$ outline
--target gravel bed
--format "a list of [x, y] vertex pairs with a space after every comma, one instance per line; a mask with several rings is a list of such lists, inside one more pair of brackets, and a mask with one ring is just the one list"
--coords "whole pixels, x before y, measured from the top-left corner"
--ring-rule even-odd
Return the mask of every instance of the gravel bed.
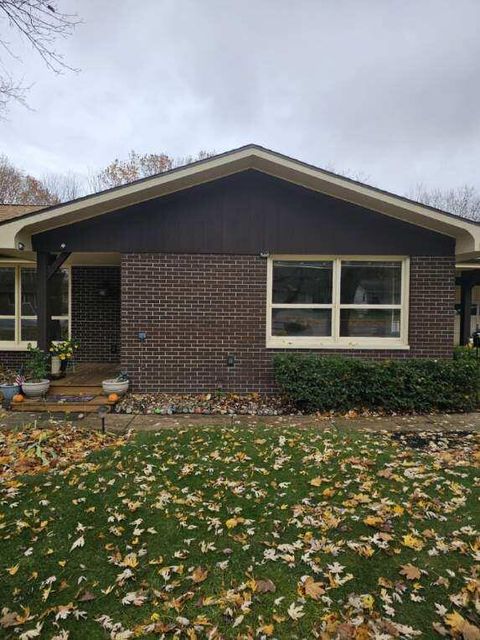
[[149, 414], [170, 415], [174, 414], [239, 415], [260, 415], [267, 416], [299, 414], [298, 410], [284, 398], [274, 395], [261, 395], [257, 393], [239, 394], [217, 392], [205, 394], [172, 394], [164, 393], [134, 394], [130, 393], [123, 397], [115, 407], [116, 413], [139, 414]]

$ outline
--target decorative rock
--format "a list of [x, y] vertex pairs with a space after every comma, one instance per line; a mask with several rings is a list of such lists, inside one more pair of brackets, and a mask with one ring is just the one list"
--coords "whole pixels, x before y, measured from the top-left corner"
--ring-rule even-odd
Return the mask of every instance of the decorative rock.
[[169, 394], [165, 393], [129, 394], [122, 398], [115, 408], [116, 412], [123, 413], [168, 415], [179, 414], [226, 415], [232, 416], [237, 415], [255, 415], [272, 416], [298, 414], [298, 412], [290, 403], [280, 396], [268, 395], [261, 395], [257, 393], [241, 394], [217, 392], [204, 394]]

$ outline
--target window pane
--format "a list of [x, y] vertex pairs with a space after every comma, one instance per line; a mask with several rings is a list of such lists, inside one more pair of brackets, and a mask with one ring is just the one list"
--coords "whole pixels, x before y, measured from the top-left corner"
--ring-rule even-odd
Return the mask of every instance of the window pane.
[[36, 270], [31, 268], [21, 268], [21, 311], [22, 315], [36, 315], [37, 311], [36, 280]]
[[400, 262], [350, 261], [342, 261], [341, 272], [341, 304], [401, 304], [401, 274], [402, 266]]
[[331, 336], [331, 309], [277, 309], [272, 309], [272, 336]]
[[[68, 270], [60, 270], [54, 274], [49, 282], [49, 299], [50, 309], [53, 316], [68, 315]], [[37, 311], [36, 282], [36, 269], [28, 268], [22, 268], [21, 273], [22, 301], [22, 315], [36, 315]]]
[[400, 336], [400, 309], [341, 309], [340, 322], [340, 335], [343, 337], [385, 337], [392, 338]]
[[68, 315], [68, 270], [60, 270], [55, 273], [50, 282], [51, 283], [50, 290], [50, 308], [53, 316]]
[[21, 319], [21, 341], [37, 341], [37, 322], [36, 317], [32, 319]]
[[0, 315], [15, 315], [15, 267], [0, 267]]
[[52, 340], [68, 340], [68, 319], [53, 319], [52, 322]]
[[287, 261], [274, 261], [273, 268], [273, 303], [322, 304], [330, 304], [332, 300], [332, 281], [333, 263], [326, 261], [297, 262]]
[[14, 317], [10, 319], [0, 319], [0, 340], [5, 341], [15, 341], [15, 322]]

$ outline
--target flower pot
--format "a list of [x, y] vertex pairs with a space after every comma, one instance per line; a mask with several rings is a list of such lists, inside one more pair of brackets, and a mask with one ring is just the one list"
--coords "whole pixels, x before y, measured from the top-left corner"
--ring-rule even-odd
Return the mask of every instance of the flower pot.
[[118, 381], [113, 379], [109, 380], [104, 380], [102, 383], [103, 391], [108, 397], [111, 393], [115, 393], [120, 396], [124, 395], [128, 391], [129, 385], [129, 380], [122, 381]]
[[16, 394], [20, 393], [20, 389], [19, 385], [6, 383], [2, 383], [4, 384], [0, 384], [0, 393], [2, 394], [5, 408], [9, 408], [11, 404], [13, 398]]
[[57, 356], [52, 356], [51, 359], [51, 374], [55, 376], [56, 376], [60, 373], [61, 369], [61, 361], [59, 357]]
[[26, 382], [22, 383], [22, 390], [26, 397], [31, 398], [37, 398], [45, 395], [48, 391], [50, 384], [50, 380], [44, 379], [38, 382]]

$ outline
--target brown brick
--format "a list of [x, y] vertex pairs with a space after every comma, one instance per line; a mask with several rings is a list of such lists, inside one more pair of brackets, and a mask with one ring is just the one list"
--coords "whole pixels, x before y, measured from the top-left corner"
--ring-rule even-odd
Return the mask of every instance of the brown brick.
[[[253, 391], [272, 392], [275, 388], [272, 375], [272, 354], [281, 350], [265, 349], [266, 292], [266, 261], [258, 256], [205, 254], [123, 254], [121, 267], [122, 279], [121, 321], [122, 365], [131, 375], [134, 389], [145, 391], [157, 390], [203, 392], [218, 388], [240, 392]], [[431, 357], [451, 357], [453, 348], [455, 269], [453, 256], [412, 256], [410, 267], [410, 304], [409, 337], [410, 351], [386, 350], [314, 350], [318, 353], [377, 358]], [[233, 368], [226, 367], [227, 354], [234, 354], [237, 362]], [[138, 341], [138, 331], [147, 332], [147, 340], [143, 344]]]

